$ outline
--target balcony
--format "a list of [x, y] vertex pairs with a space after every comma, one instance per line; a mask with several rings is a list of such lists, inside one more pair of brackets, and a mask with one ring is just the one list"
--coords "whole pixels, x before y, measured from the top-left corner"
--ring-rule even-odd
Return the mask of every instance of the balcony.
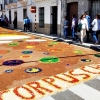
[[29, 0], [18, 0], [18, 2], [24, 6], [26, 6], [28, 1]]
[[5, 5], [7, 9], [11, 9], [11, 5], [9, 4], [7, 5]]
[[29, 0], [18, 0], [18, 2], [22, 2], [21, 1], [23, 2], [27, 2]]
[[36, 2], [48, 1], [50, 0], [33, 0]]
[[17, 7], [17, 3], [10, 3], [9, 5], [14, 7], [15, 9]]
[[35, 0], [33, 1], [37, 3], [44, 2], [48, 2], [53, 6], [57, 6], [58, 4], [58, 0]]

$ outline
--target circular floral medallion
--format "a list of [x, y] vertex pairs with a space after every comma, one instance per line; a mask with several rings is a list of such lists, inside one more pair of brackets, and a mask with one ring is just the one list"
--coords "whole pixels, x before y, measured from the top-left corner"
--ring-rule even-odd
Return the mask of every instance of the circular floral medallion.
[[36, 46], [26, 46], [26, 48], [31, 49], [35, 47]]
[[42, 71], [40, 68], [34, 67], [36, 68], [29, 68], [25, 70], [25, 72], [30, 73], [38, 73]]
[[29, 42], [28, 44], [34, 45], [38, 45], [40, 43], [36, 42]]
[[54, 42], [49, 42], [49, 44], [54, 45], [54, 44], [58, 44], [58, 42], [56, 42], [52, 41]]
[[45, 58], [41, 58], [40, 61], [44, 63], [55, 63], [59, 62], [59, 58], [53, 57], [43, 57]]
[[95, 57], [100, 57], [100, 54], [94, 54]]
[[5, 71], [6, 73], [10, 73], [14, 71], [11, 69]]
[[33, 51], [27, 50], [22, 52], [24, 54], [29, 54], [33, 53]]
[[49, 51], [54, 52], [64, 52], [65, 50], [64, 49], [56, 48], [50, 48]]
[[10, 43], [7, 45], [12, 46], [18, 46], [20, 44], [16, 43]]
[[46, 45], [49, 47], [53, 47], [53, 45], [49, 44], [50, 45]]
[[20, 42], [24, 42], [21, 40], [17, 41]]
[[76, 54], [84, 54], [84, 52], [80, 50], [74, 50], [73, 52]]
[[70, 66], [70, 64], [66, 64], [66, 66]]
[[24, 55], [20, 56], [20, 58], [31, 58], [33, 56], [29, 55]]
[[81, 59], [82, 62], [93, 62], [89, 59]]
[[24, 63], [24, 61], [20, 60], [8, 60], [4, 62], [3, 63], [2, 65], [10, 66], [14, 66], [19, 65]]
[[49, 52], [45, 52], [42, 54], [47, 55], [49, 54]]
[[7, 50], [0, 50], [0, 54], [5, 54], [11, 51]]

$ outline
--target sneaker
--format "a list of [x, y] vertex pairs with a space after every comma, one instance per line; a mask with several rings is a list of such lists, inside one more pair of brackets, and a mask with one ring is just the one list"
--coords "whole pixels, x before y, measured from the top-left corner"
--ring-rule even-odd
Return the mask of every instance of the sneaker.
[[95, 42], [94, 45], [97, 45], [98, 43], [99, 42]]

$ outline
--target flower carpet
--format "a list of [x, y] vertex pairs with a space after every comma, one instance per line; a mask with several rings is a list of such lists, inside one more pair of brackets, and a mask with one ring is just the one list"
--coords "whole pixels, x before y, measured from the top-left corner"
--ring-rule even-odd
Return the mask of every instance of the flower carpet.
[[85, 48], [66, 43], [53, 40], [43, 37], [35, 35], [29, 34], [25, 34], [25, 33], [7, 29], [1, 28], [0, 29], [0, 100], [39, 100], [45, 96], [55, 94], [59, 92], [63, 91], [77, 84], [87, 81], [100, 75], [100, 53], [92, 50], [88, 48]]

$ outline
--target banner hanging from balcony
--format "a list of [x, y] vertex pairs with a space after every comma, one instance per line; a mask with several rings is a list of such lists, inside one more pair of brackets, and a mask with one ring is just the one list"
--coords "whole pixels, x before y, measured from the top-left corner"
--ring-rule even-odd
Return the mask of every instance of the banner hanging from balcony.
[[31, 10], [30, 8], [31, 13], [36, 13], [36, 6], [31, 6]]

